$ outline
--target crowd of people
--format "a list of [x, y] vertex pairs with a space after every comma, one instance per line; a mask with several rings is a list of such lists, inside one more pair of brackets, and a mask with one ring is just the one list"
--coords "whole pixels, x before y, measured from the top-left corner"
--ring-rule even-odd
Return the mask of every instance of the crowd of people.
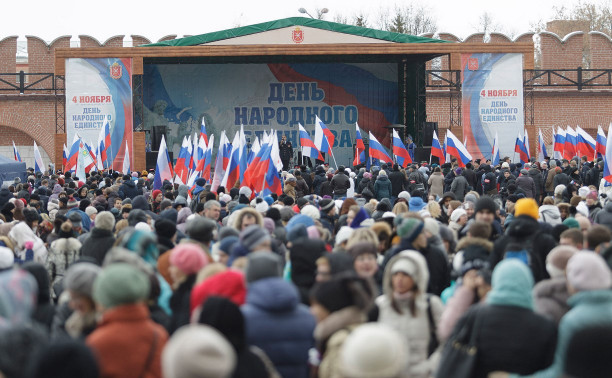
[[26, 183], [16, 179], [0, 191], [0, 378], [61, 377], [153, 377], [396, 378], [518, 376], [557, 377], [608, 377], [612, 370], [606, 347], [612, 344], [612, 201], [608, 200], [610, 184], [603, 177], [603, 163], [583, 157], [570, 160], [548, 159], [515, 165], [507, 157], [494, 167], [490, 161], [475, 160], [460, 168], [455, 160], [441, 166], [424, 162], [403, 168], [389, 163], [371, 167], [296, 166], [281, 173], [283, 193], [257, 197], [249, 187], [217, 188], [214, 192], [204, 178], [197, 179], [194, 188], [165, 181], [160, 189], [154, 189], [154, 172], [146, 171], [123, 175], [115, 171], [92, 172], [81, 179], [68, 172], [30, 172]]

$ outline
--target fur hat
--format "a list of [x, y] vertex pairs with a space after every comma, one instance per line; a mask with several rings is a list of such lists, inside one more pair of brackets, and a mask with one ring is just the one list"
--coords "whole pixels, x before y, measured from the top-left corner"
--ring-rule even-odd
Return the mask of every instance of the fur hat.
[[464, 209], [460, 208], [456, 208], [452, 213], [449, 221], [456, 222], [464, 215], [467, 215], [467, 213]]
[[98, 213], [95, 220], [95, 228], [98, 228], [110, 231], [112, 231], [114, 227], [115, 223], [115, 218], [112, 213], [111, 213], [107, 211], [103, 211], [103, 212]]

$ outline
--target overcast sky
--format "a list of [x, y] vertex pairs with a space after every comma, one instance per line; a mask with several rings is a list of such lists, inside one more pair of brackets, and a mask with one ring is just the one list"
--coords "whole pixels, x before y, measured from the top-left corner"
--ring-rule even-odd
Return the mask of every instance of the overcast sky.
[[[87, 34], [95, 37], [102, 42], [114, 35], [142, 35], [154, 41], [165, 35], [174, 34], [181, 36], [199, 34], [288, 17], [301, 16], [297, 9], [304, 7], [314, 15], [314, 9], [328, 7], [329, 13], [325, 19], [333, 21], [336, 14], [351, 16], [359, 13], [374, 14], [382, 7], [392, 8], [397, 4], [406, 4], [406, 1], [370, 0], [277, 0], [273, 1], [235, 0], [216, 1], [156, 0], [91, 1], [87, 0], [30, 0], [26, 3], [19, 1], [2, 1], [2, 21], [0, 25], [0, 39], [12, 35], [35, 35], [49, 41], [61, 35], [72, 35]], [[437, 21], [438, 31], [450, 32], [463, 38], [478, 30], [479, 18], [483, 12], [489, 12], [495, 21], [506, 30], [519, 34], [528, 31], [531, 24], [538, 21], [551, 19], [553, 5], [574, 5], [578, 0], [516, 0], [510, 1], [488, 0], [432, 0], [420, 3], [430, 8]], [[593, 0], [607, 3], [611, 0]]]

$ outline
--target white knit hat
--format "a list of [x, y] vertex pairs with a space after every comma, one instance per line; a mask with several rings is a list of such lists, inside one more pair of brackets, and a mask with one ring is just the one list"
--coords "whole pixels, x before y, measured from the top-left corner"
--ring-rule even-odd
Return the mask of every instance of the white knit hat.
[[402, 377], [406, 373], [409, 353], [405, 340], [395, 331], [387, 325], [380, 323], [366, 323], [355, 329], [347, 338], [343, 344], [340, 353], [340, 369], [343, 376], [354, 378], [389, 378]]
[[308, 216], [314, 220], [316, 220], [320, 219], [320, 213], [318, 209], [315, 206], [311, 205], [306, 205], [301, 209], [300, 213]]
[[348, 226], [342, 226], [336, 235], [335, 242], [336, 245], [340, 245], [342, 243], [346, 241], [350, 238], [354, 231], [354, 229]]
[[0, 247], [0, 270], [3, 270], [11, 268], [13, 266], [15, 257], [13, 253], [10, 248], [4, 247]]

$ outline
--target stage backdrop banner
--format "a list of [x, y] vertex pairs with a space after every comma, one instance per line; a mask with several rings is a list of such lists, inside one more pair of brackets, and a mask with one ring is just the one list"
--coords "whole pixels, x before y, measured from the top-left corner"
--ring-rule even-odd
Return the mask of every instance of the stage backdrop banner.
[[[130, 161], [134, 161], [132, 143], [133, 125], [132, 90], [132, 60], [128, 58], [98, 58], [94, 59], [72, 58], [66, 60], [66, 122], [67, 144], [69, 148], [76, 133], [93, 148], [97, 147], [100, 130], [108, 122], [110, 126], [111, 144], [107, 151], [107, 156], [114, 169], [121, 170], [123, 165], [126, 141], [130, 152]], [[105, 167], [109, 163], [103, 162]]]
[[[144, 126], [147, 131], [165, 130], [169, 148], [177, 157], [183, 137], [199, 132], [201, 120], [205, 119], [208, 135], [215, 134], [217, 144], [221, 130], [225, 130], [230, 141], [243, 123], [248, 142], [253, 142], [257, 134], [260, 138], [264, 131], [279, 130], [278, 137], [284, 134], [291, 140], [295, 151], [299, 147], [298, 122], [302, 124], [314, 139], [315, 115], [319, 117], [328, 127], [335, 136], [333, 151], [338, 164], [348, 165], [352, 160], [356, 121], [366, 134], [371, 130], [380, 141], [389, 145], [389, 132], [382, 127], [398, 123], [398, 71], [396, 63], [365, 63], [355, 64], [333, 63], [267, 64], [146, 64], [144, 68]], [[158, 146], [150, 146], [154, 151]]]
[[519, 132], [523, 135], [524, 123], [523, 96], [523, 73], [522, 54], [500, 53], [477, 53], [473, 54], [462, 54], [462, 107], [463, 135], [467, 142], [467, 148], [474, 159], [480, 158], [491, 159], [495, 133], [499, 134], [499, 145], [500, 157], [513, 156], [515, 141]]

